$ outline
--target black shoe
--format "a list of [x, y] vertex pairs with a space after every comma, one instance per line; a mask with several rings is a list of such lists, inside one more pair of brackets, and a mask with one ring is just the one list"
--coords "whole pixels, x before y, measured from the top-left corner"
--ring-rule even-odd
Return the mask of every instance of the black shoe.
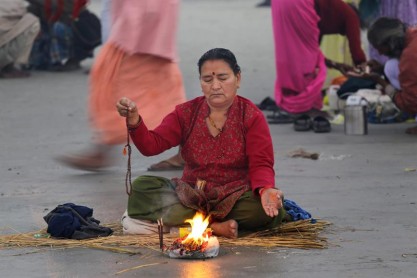
[[294, 130], [297, 131], [308, 131], [312, 129], [313, 128], [313, 124], [312, 120], [310, 116], [306, 114], [302, 114], [302, 115], [294, 119]]
[[269, 115], [267, 116], [269, 125], [270, 124], [286, 124], [293, 123], [294, 121], [294, 115], [293, 115], [282, 110], [275, 110], [272, 115]]
[[257, 4], [256, 7], [269, 7], [271, 6], [271, 2], [270, 0], [266, 0], [262, 2]]
[[327, 133], [331, 131], [331, 125], [329, 121], [329, 120], [322, 116], [317, 116], [313, 118], [312, 127], [315, 133]]
[[269, 97], [266, 97], [265, 99], [260, 102], [262, 103], [257, 104], [257, 107], [261, 110], [270, 111], [274, 111], [279, 110], [279, 107], [278, 107], [273, 99]]

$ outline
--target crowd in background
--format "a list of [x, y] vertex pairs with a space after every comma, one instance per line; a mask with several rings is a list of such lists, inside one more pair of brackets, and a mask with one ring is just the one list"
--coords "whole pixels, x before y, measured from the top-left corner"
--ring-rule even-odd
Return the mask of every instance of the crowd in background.
[[88, 0], [73, 0], [69, 1], [59, 0], [0, 0], [0, 45], [1, 49], [0, 60], [0, 76], [9, 78], [28, 77], [30, 70], [65, 71], [71, 71], [80, 69], [80, 64], [84, 59], [93, 57], [93, 50], [101, 44], [101, 26], [100, 19], [87, 8]]
[[[272, 0], [266, 0], [254, 4], [255, 7], [271, 8], [275, 54], [271, 54], [271, 59], [275, 58], [276, 74], [274, 90], [271, 95], [273, 115], [269, 119], [269, 123], [280, 123], [293, 122], [300, 115], [322, 116], [323, 100], [323, 90], [331, 84], [342, 84], [348, 79], [354, 79], [348, 73], [357, 72], [365, 69], [367, 65], [389, 83], [382, 82], [374, 76], [359, 76], [363, 79], [382, 86], [382, 93], [386, 94], [386, 87], [392, 96], [393, 102], [412, 117], [415, 112], [416, 103], [414, 97], [416, 89], [406, 80], [411, 78], [402, 65], [401, 54], [406, 45], [398, 46], [400, 53], [393, 54], [385, 49], [378, 49], [372, 41], [364, 38], [375, 21], [382, 17], [396, 18], [402, 22], [407, 30], [399, 40], [409, 41], [412, 28], [417, 22], [417, 0], [411, 0]], [[116, 24], [115, 31], [111, 31], [115, 21], [114, 14], [121, 12], [111, 10], [111, 0], [103, 0], [100, 18], [89, 10], [88, 0], [0, 0], [0, 78], [20, 78], [29, 77], [32, 70], [59, 72], [79, 70], [83, 60], [93, 57], [95, 48], [110, 38], [118, 49], [125, 48], [127, 35], [114, 35], [121, 23]], [[162, 40], [168, 37], [166, 30], [153, 30], [152, 34], [156, 34], [155, 38], [144, 33], [147, 26], [140, 26], [130, 33], [146, 43], [142, 44], [128, 43], [127, 53], [150, 53], [143, 46], [154, 40], [163, 46], [155, 56], [174, 60], [175, 47], [172, 42]], [[175, 156], [155, 166], [156, 170], [161, 169], [182, 168], [181, 157]], [[103, 131], [103, 126], [120, 126], [113, 121], [109, 124], [94, 124], [104, 136], [109, 132]], [[100, 101], [96, 98], [94, 103], [90, 103], [90, 108], [97, 113]], [[105, 139], [100, 146], [115, 142], [121, 140]], [[365, 83], [355, 80], [355, 85], [361, 86]], [[330, 125], [325, 118], [320, 118], [325, 124]], [[176, 18], [170, 17], [171, 22], [176, 22]], [[413, 62], [415, 57], [409, 57]]]

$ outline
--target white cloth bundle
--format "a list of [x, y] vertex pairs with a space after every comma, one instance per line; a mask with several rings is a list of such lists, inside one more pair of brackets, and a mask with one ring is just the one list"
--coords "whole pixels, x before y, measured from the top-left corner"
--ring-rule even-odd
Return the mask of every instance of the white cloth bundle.
[[[143, 220], [136, 219], [129, 217], [126, 210], [121, 219], [121, 223], [123, 228], [123, 233], [126, 234], [149, 235], [152, 234], [158, 234], [158, 224], [154, 222]], [[164, 233], [168, 233], [170, 228], [171, 227], [164, 226]]]

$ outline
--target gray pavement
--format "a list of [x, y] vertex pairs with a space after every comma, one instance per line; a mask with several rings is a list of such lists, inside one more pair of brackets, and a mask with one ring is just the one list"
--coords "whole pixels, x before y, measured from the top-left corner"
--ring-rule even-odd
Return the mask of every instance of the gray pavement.
[[[148, 249], [141, 250], [146, 258], [89, 249], [22, 249], [0, 250], [0, 277], [112, 277], [118, 271], [143, 264], [161, 262], [165, 264], [135, 270], [119, 275], [125, 277], [396, 277], [416, 277], [417, 253], [417, 172], [406, 172], [405, 168], [417, 168], [417, 138], [403, 133], [410, 124], [388, 125], [370, 125], [368, 136], [345, 136], [342, 126], [334, 126], [330, 134], [300, 133], [294, 132], [291, 125], [271, 125], [276, 161], [276, 182], [290, 200], [294, 200], [316, 217], [331, 221], [334, 225], [323, 234], [329, 238], [330, 248], [323, 250], [303, 250], [283, 248], [223, 248], [219, 258], [203, 261], [186, 261], [170, 260]], [[57, 205], [66, 202], [72, 202], [94, 208], [94, 217], [105, 223], [118, 221], [126, 206], [127, 197], [124, 190], [125, 162], [121, 154], [122, 147], [114, 153], [121, 158], [115, 166], [103, 173], [88, 173], [63, 167], [52, 160], [55, 156], [88, 148], [91, 136], [87, 115], [88, 82], [87, 75], [80, 71], [71, 73], [57, 73], [35, 72], [28, 80], [0, 80], [0, 233], [26, 232], [46, 227], [42, 217]], [[256, 0], [185, 0], [182, 5], [179, 41], [181, 64], [188, 98], [200, 95], [196, 63], [201, 54], [212, 47], [226, 47], [234, 51], [243, 70], [243, 82], [240, 94], [257, 102], [272, 93], [274, 76], [272, 33], [269, 8], [255, 8]], [[158, 157], [146, 158], [135, 151], [132, 176], [146, 174], [146, 166], [177, 151], [172, 150]], [[285, 157], [286, 153], [299, 147], [322, 154], [317, 161]], [[180, 172], [161, 173], [166, 177], [179, 176]], [[93, 9], [98, 10], [100, 1], [93, 1]], [[84, 62], [84, 68], [90, 67], [92, 60]]]

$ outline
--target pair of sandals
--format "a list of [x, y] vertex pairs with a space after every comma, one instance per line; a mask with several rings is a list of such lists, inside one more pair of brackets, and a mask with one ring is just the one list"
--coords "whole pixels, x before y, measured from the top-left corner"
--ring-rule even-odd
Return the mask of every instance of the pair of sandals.
[[294, 119], [294, 130], [297, 131], [307, 131], [312, 130], [316, 133], [327, 133], [331, 131], [331, 125], [328, 119], [322, 116], [316, 116], [313, 118], [306, 114], [304, 114]]
[[292, 123], [294, 120], [294, 116], [284, 111], [278, 107], [273, 99], [269, 97], [266, 97], [265, 99], [260, 102], [257, 106], [260, 110], [267, 111], [272, 111], [272, 115], [268, 115], [267, 117], [268, 119], [268, 123], [273, 124], [283, 124]]
[[286, 124], [293, 123], [295, 131], [308, 131], [312, 129], [317, 133], [326, 133], [331, 131], [331, 125], [328, 119], [322, 116], [316, 116], [313, 118], [307, 114], [303, 114], [299, 116], [289, 113], [279, 108], [276, 104], [274, 100], [267, 96], [262, 102], [257, 105], [259, 109], [268, 111], [272, 111], [272, 115], [267, 115], [268, 123], [271, 124]]
[[259, 109], [265, 111], [274, 111], [279, 109], [279, 108], [276, 104], [275, 100], [274, 100], [270, 97], [266, 97], [266, 98], [262, 100], [259, 104], [256, 104]]

